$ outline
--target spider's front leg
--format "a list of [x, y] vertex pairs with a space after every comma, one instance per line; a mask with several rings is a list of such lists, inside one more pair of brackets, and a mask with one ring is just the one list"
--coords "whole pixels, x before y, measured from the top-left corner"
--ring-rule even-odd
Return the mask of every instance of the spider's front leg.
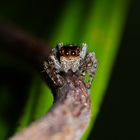
[[87, 83], [86, 82], [86, 87], [89, 89], [91, 86], [94, 76], [96, 72], [97, 62], [95, 55], [95, 53], [94, 52], [90, 52], [84, 59], [84, 60], [81, 67], [81, 75], [83, 79], [85, 79], [83, 78], [87, 75], [85, 74], [89, 74], [89, 79]]
[[44, 70], [48, 75], [53, 82], [56, 87], [59, 87], [63, 85], [64, 83], [64, 79], [63, 78], [60, 74], [61, 69], [61, 65], [58, 60], [56, 56], [56, 50], [54, 49], [52, 49], [52, 52], [49, 56], [47, 60], [48, 61], [45, 61], [43, 65], [44, 65]]

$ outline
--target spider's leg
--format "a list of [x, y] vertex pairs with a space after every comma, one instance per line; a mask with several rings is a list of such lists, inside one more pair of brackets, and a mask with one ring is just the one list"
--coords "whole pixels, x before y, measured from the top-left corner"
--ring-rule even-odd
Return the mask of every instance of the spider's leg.
[[95, 74], [96, 73], [97, 61], [95, 57], [95, 53], [91, 52], [85, 57], [85, 58], [81, 68], [81, 75], [84, 80], [85, 75], [89, 73], [89, 79], [87, 83], [86, 82], [86, 87], [89, 88], [90, 88]]
[[63, 79], [61, 75], [60, 76], [61, 66], [56, 56], [54, 49], [53, 48], [52, 52], [48, 58], [47, 61], [45, 61], [43, 65], [44, 65], [44, 70], [48, 75], [53, 82], [55, 86], [62, 86], [63, 84]]

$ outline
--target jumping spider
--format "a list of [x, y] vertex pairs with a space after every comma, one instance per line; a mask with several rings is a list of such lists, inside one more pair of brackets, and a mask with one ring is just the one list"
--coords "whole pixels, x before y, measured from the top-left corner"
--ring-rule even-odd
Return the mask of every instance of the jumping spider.
[[70, 44], [71, 45], [63, 45], [63, 43], [59, 43], [56, 48], [53, 48], [51, 53], [47, 61], [44, 62], [44, 71], [48, 74], [50, 78], [53, 82], [55, 86], [61, 86], [64, 84], [63, 81], [63, 74], [61, 73], [65, 73], [66, 74], [71, 71], [72, 73], [79, 74], [80, 77], [84, 79], [84, 76], [85, 78], [86, 74], [89, 74], [89, 79], [87, 83], [86, 84], [86, 88], [90, 88], [91, 86], [92, 81], [94, 77], [96, 70], [97, 60], [96, 62], [95, 53], [93, 52], [88, 53], [90, 54], [86, 54], [87, 50], [87, 44], [83, 43], [81, 49], [79, 46]]

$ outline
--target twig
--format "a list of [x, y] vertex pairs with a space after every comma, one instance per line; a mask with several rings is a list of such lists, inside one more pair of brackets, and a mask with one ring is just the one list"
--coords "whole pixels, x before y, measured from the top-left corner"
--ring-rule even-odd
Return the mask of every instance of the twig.
[[86, 90], [85, 87], [84, 83], [79, 78], [74, 75], [68, 75], [70, 76], [66, 76], [66, 81], [67, 81], [63, 87], [58, 89], [56, 93], [57, 97], [54, 105], [50, 111], [41, 119], [35, 122], [21, 132], [16, 135], [12, 138], [9, 140], [79, 140], [80, 138], [87, 126], [90, 118], [90, 106], [89, 95]]
[[[24, 129], [20, 132], [13, 136], [10, 140], [79, 140], [81, 136], [86, 128], [90, 119], [90, 97], [87, 89], [86, 89], [84, 81], [79, 77], [74, 74], [70, 73], [71, 74], [64, 75], [65, 83], [62, 87], [58, 87], [57, 89], [51, 89], [54, 91], [55, 99], [54, 104], [50, 111], [44, 116], [40, 119], [34, 122], [28, 127]], [[16, 48], [14, 52], [21, 50], [17, 47], [21, 47], [23, 48], [21, 53], [35, 64], [37, 64], [38, 68], [43, 65], [44, 59], [47, 59], [50, 49], [45, 45], [28, 35], [16, 29], [12, 28], [8, 26], [2, 26], [1, 24], [0, 29], [0, 43], [12, 46], [14, 46], [11, 50], [8, 46], [8, 50], [10, 50], [10, 51], [14, 48]], [[42, 56], [41, 59], [37, 56]], [[46, 56], [46, 58], [43, 57]]]

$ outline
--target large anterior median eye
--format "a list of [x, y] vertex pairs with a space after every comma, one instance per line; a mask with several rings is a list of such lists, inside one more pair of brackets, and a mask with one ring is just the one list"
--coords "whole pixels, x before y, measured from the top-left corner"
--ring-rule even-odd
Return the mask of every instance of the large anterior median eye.
[[69, 56], [69, 51], [67, 50], [65, 50], [65, 55], [68, 56]]
[[74, 56], [76, 56], [76, 52], [75, 51], [71, 51], [71, 55]]

